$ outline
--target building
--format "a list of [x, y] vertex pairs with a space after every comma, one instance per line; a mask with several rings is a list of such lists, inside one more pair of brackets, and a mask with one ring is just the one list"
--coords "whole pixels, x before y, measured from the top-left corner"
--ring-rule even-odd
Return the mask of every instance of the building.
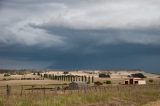
[[143, 85], [146, 84], [146, 80], [145, 80], [141, 78], [132, 78], [125, 80], [124, 84], [127, 85], [128, 84], [133, 85], [137, 85], [135, 84], [139, 85]]

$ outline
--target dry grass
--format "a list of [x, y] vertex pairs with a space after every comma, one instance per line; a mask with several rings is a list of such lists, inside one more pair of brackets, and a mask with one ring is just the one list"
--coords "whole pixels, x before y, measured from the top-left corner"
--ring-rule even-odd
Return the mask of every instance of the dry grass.
[[[53, 85], [56, 84], [62, 84], [66, 82], [51, 80], [46, 79], [44, 80], [16, 80], [0, 81], [0, 86], [6, 86], [7, 84], [11, 86], [11, 94], [8, 98], [6, 95], [6, 88], [4, 87], [0, 87], [0, 106], [143, 106], [141, 105], [150, 106], [156, 106], [156, 103], [159, 104], [159, 101], [157, 102], [153, 102], [152, 103], [152, 101], [160, 100], [160, 85], [153, 85], [156, 84], [160, 84], [160, 78], [152, 79], [155, 81], [151, 84], [146, 86], [147, 85], [139, 86], [133, 86], [117, 85], [118, 83], [123, 82], [123, 79], [112, 79], [109, 78], [105, 79], [95, 79], [95, 81], [99, 81], [103, 82], [107, 80], [111, 80], [113, 84], [112, 86], [106, 86], [106, 85], [101, 88], [95, 89], [95, 88], [87, 90], [73, 91], [69, 91], [63, 92], [65, 91], [59, 91], [45, 90], [35, 90], [31, 91], [25, 89], [33, 87], [41, 88], [45, 87], [46, 88], [53, 88], [57, 85]], [[23, 93], [21, 97], [21, 85], [25, 85], [23, 87]], [[145, 80], [149, 81], [149, 78]], [[151, 104], [148, 102], [151, 102]], [[33, 85], [35, 86], [30, 86]]]
[[145, 105], [142, 106], [160, 106], [160, 100], [156, 100], [158, 101], [151, 102]]
[[4, 81], [0, 81], [0, 86], [6, 86], [7, 84], [12, 86], [17, 85], [41, 85], [54, 84], [63, 84], [64, 82], [63, 81], [59, 81], [46, 79], [47, 80], [10, 80]]
[[117, 86], [108, 86], [104, 88], [100, 88], [96, 89], [95, 88], [87, 90], [73, 91], [68, 91], [65, 93], [61, 93], [57, 94], [53, 91], [47, 90], [44, 96], [43, 91], [36, 92], [38, 91], [24, 93], [21, 97], [20, 94], [20, 87], [18, 88], [16, 87], [12, 89], [17, 89], [11, 92], [16, 92], [18, 93], [14, 93], [8, 98], [5, 96], [0, 96], [0, 106], [141, 106], [148, 103], [148, 102], [155, 101], [159, 99], [160, 99], [160, 86], [149, 85], [147, 86], [129, 86], [119, 85]]

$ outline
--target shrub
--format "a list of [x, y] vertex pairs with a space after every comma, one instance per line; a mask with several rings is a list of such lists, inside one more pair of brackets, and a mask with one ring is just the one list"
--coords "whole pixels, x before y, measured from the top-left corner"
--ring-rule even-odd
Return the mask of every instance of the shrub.
[[109, 79], [108, 81], [107, 79], [106, 84], [112, 84], [112, 83]]
[[90, 81], [88, 81], [87, 84], [90, 84]]
[[40, 76], [41, 75], [40, 72], [37, 72], [37, 75]]
[[69, 85], [67, 83], [63, 83], [63, 85]]
[[69, 74], [69, 72], [65, 72], [67, 71], [63, 72], [63, 74]]
[[69, 86], [65, 86], [67, 87], [63, 87], [63, 90], [68, 90], [69, 88]]
[[44, 78], [48, 78], [48, 74], [44, 74]]
[[104, 84], [98, 81], [93, 83], [95, 84], [93, 85], [99, 86]]
[[58, 90], [62, 89], [58, 86], [57, 89]]
[[4, 80], [8, 80], [5, 78], [1, 79]]
[[141, 73], [134, 73], [136, 74], [132, 74], [132, 77], [145, 78], [147, 77], [145, 76]]
[[21, 71], [17, 72], [18, 75], [25, 75], [25, 72], [19, 72]]
[[5, 72], [4, 77], [7, 77], [11, 75], [7, 73], [6, 73]]
[[149, 82], [152, 83], [154, 82], [153, 79], [150, 79]]
[[98, 75], [100, 76], [98, 77], [103, 78], [110, 78], [110, 75], [108, 73], [107, 75], [102, 73]]

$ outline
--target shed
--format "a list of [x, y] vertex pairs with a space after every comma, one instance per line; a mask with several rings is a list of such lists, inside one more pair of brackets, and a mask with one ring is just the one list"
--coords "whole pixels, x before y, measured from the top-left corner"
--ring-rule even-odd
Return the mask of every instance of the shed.
[[129, 84], [134, 85], [135, 84], [142, 85], [146, 84], [146, 80], [145, 80], [141, 78], [131, 78], [126, 80], [125, 80], [124, 84], [127, 84], [125, 85]]
[[88, 85], [84, 82], [77, 81], [77, 83], [75, 80], [73, 83], [72, 81], [69, 85], [69, 89], [71, 90], [84, 89], [88, 87]]

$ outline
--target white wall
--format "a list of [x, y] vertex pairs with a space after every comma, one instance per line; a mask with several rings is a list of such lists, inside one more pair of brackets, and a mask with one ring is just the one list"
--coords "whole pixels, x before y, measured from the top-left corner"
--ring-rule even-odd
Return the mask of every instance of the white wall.
[[139, 80], [138, 83], [139, 84], [141, 85], [146, 84], [146, 81], [144, 80]]

